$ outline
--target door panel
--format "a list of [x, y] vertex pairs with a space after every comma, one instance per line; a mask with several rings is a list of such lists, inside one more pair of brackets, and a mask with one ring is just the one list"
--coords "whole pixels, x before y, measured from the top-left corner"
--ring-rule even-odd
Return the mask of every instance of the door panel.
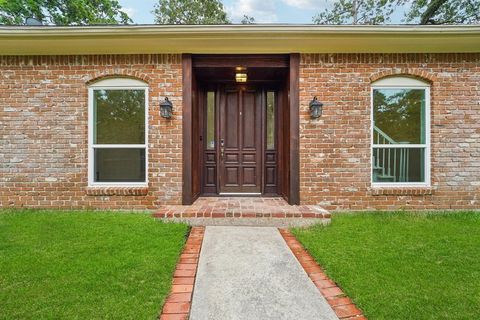
[[256, 123], [255, 119], [257, 115], [256, 114], [257, 109], [255, 102], [255, 92], [243, 92], [243, 106], [242, 117], [243, 135], [242, 146], [244, 151], [249, 150], [256, 151], [256, 138], [255, 134], [258, 129], [251, 126]]
[[239, 117], [239, 96], [238, 92], [226, 92], [226, 102], [224, 106], [221, 110], [221, 121], [224, 120], [224, 125], [221, 136], [221, 139], [224, 139], [225, 147], [232, 151], [238, 150], [239, 144]]
[[254, 167], [243, 167], [243, 185], [246, 186], [255, 186], [256, 184], [256, 175], [257, 177], [256, 168]]
[[225, 185], [231, 187], [238, 187], [239, 185], [240, 180], [239, 177], [239, 171], [237, 166], [233, 167], [230, 167], [226, 166], [225, 169], [226, 174]]
[[262, 164], [262, 132], [263, 128], [262, 124], [261, 95], [259, 91], [243, 87], [226, 88], [221, 98], [219, 120], [220, 118], [219, 143], [220, 148], [219, 159], [219, 188], [220, 193], [261, 193], [262, 174], [261, 170]]

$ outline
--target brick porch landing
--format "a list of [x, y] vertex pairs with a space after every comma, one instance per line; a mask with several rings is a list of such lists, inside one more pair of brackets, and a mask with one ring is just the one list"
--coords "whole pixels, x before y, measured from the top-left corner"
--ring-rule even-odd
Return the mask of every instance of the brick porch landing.
[[277, 197], [200, 197], [191, 206], [173, 205], [169, 205], [160, 207], [154, 216], [158, 218], [285, 218], [291, 218], [330, 219], [330, 213], [321, 207], [313, 205], [307, 205], [293, 206], [288, 204], [283, 198]]

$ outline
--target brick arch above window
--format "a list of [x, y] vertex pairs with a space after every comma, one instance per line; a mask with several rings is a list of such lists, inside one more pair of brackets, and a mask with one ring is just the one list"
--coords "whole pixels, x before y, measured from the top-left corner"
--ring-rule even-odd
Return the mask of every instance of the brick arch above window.
[[405, 68], [397, 68], [393, 69], [383, 70], [373, 74], [369, 78], [372, 83], [384, 78], [395, 77], [395, 76], [410, 77], [428, 83], [426, 84], [431, 84], [436, 81], [436, 76], [424, 70], [419, 69]]
[[147, 83], [142, 80], [136, 78], [124, 77], [106, 77], [108, 78], [103, 78], [92, 83], [88, 85], [89, 88], [104, 87], [112, 88], [119, 87], [142, 88], [148, 88], [148, 83]]
[[404, 75], [397, 75], [395, 76], [383, 77], [371, 83], [372, 87], [417, 87], [421, 88], [430, 87], [431, 83], [426, 81], [423, 79], [417, 77], [413, 77]]
[[86, 85], [89, 86], [95, 85], [97, 83], [104, 80], [122, 78], [135, 80], [144, 82], [146, 86], [147, 85], [152, 81], [150, 77], [139, 72], [118, 72], [114, 73], [99, 73], [93, 76], [90, 80], [86, 81]]

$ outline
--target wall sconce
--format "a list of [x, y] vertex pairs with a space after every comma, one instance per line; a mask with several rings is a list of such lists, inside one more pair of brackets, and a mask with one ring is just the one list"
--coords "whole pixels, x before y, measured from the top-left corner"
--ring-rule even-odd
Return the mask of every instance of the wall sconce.
[[310, 111], [310, 115], [312, 119], [314, 119], [318, 118], [322, 115], [323, 103], [322, 103], [316, 99], [318, 98], [315, 96], [311, 101], [309, 105]]
[[160, 113], [163, 118], [169, 119], [172, 117], [173, 111], [173, 104], [169, 101], [168, 97], [165, 97], [164, 101], [160, 103]]

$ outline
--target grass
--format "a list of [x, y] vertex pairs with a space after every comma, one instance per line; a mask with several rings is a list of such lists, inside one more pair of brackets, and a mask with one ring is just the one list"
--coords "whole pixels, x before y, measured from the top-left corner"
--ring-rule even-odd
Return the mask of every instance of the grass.
[[0, 210], [0, 319], [155, 319], [158, 315], [164, 300], [171, 287], [171, 278], [179, 255], [183, 247], [188, 229], [186, 225], [162, 223], [145, 214], [137, 214], [98, 212], [68, 212], [29, 210], [22, 211]]
[[383, 213], [340, 214], [333, 217], [331, 225], [292, 230], [299, 240], [321, 265], [326, 272], [363, 311], [369, 319], [480, 319], [480, 212], [470, 212], [418, 214], [412, 213]]

